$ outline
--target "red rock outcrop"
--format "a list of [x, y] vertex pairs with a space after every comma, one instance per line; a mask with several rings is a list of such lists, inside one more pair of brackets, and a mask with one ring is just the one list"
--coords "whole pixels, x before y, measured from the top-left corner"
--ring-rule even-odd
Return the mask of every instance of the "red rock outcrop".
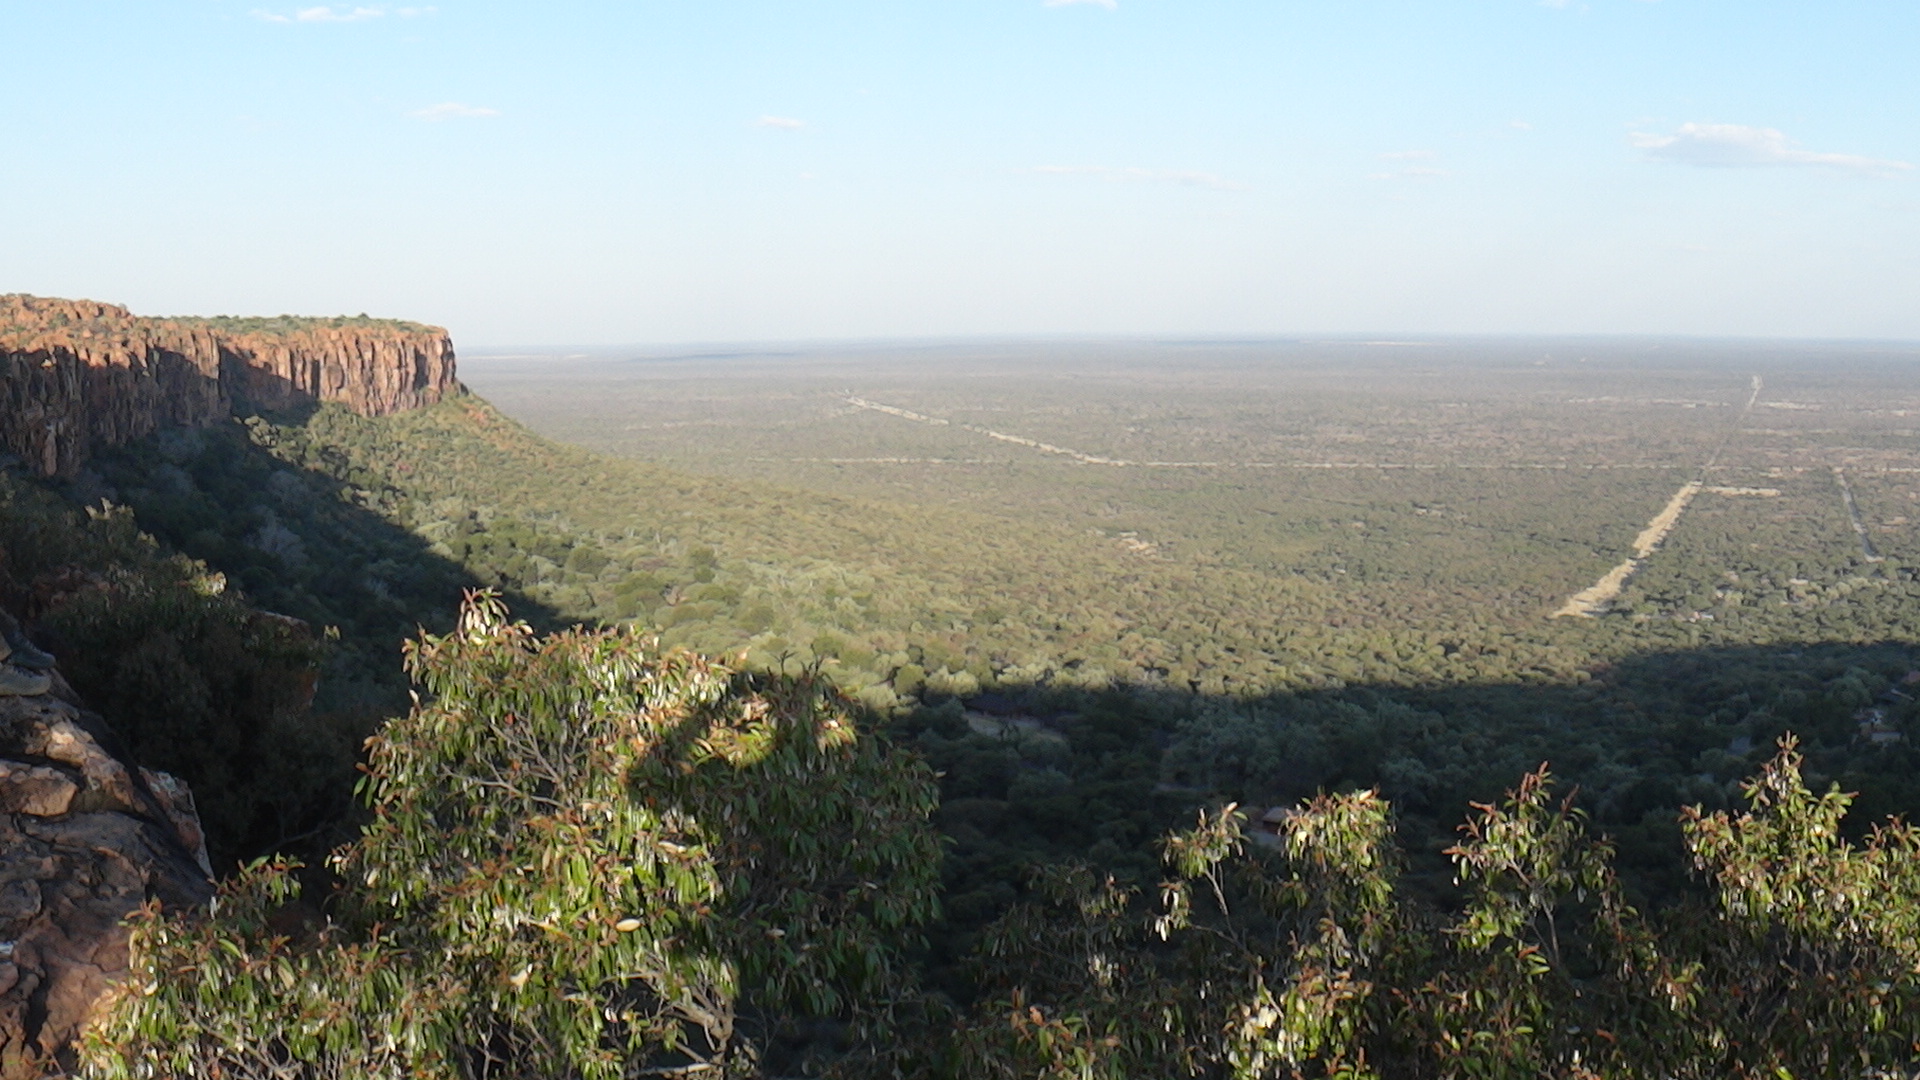
[[74, 706], [62, 682], [54, 695], [0, 698], [0, 1080], [26, 1080], [54, 1070], [100, 999], [125, 973], [129, 960], [126, 916], [153, 897], [174, 910], [205, 906], [213, 891], [204, 842], [189, 790], [175, 778], [135, 767], [110, 752], [113, 742], [101, 719]]
[[454, 351], [445, 330], [419, 324], [363, 318], [161, 319], [135, 317], [124, 306], [6, 294], [0, 297], [0, 448], [15, 453], [43, 475], [71, 475], [94, 449], [127, 443], [170, 425], [206, 426], [229, 416], [237, 403], [276, 410], [311, 401], [337, 402], [371, 417], [434, 404], [457, 387]]

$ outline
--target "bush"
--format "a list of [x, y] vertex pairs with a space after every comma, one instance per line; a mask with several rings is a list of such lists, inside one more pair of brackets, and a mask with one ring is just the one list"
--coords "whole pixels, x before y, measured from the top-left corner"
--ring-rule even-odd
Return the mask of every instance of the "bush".
[[281, 848], [297, 835], [343, 815], [352, 790], [355, 739], [334, 720], [309, 714], [322, 645], [301, 623], [262, 614], [223, 594], [210, 592], [208, 580], [120, 572], [103, 585], [68, 595], [43, 618], [63, 644], [61, 669], [95, 709], [106, 715], [136, 762], [183, 777], [193, 788], [217, 867], [228, 868], [244, 855]]

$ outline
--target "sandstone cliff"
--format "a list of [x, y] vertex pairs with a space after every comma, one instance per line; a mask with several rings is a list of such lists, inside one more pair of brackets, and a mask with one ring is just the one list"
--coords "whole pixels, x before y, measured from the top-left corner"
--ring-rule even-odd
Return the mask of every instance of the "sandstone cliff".
[[118, 305], [17, 295], [0, 295], [0, 449], [17, 454], [42, 475], [71, 475], [94, 449], [126, 443], [170, 425], [207, 426], [231, 414], [237, 404], [277, 409], [312, 401], [338, 402], [371, 417], [435, 403], [457, 387], [453, 349], [445, 330], [419, 324], [362, 318], [304, 319], [157, 319], [137, 317]]

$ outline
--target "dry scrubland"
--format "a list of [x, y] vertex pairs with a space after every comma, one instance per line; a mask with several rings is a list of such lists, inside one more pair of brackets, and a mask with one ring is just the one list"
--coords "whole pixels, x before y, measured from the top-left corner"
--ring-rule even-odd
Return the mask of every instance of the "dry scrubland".
[[1645, 560], [1682, 522], [1701, 486], [1707, 501], [1768, 497], [1753, 550], [1803, 555], [1803, 533], [1850, 529], [1842, 487], [1850, 479], [1873, 554], [1902, 549], [1920, 484], [1920, 395], [1909, 376], [1912, 350], [1564, 342], [1478, 342], [939, 346], [767, 353], [476, 357], [466, 362], [466, 381], [511, 415], [553, 438], [679, 468], [941, 512], [959, 511], [1105, 540], [1112, 548], [1193, 568], [1232, 568], [1324, 582], [1365, 610], [1389, 592], [1403, 597], [1412, 620], [1493, 619], [1527, 625], [1629, 558]]
[[[1563, 1075], [1818, 1075], [1847, 1060], [1894, 1062], [1920, 1037], [1915, 833], [1868, 831], [1887, 815], [1920, 813], [1920, 579], [1910, 517], [1920, 491], [1913, 350], [1555, 342], [1061, 345], [462, 360], [473, 395], [385, 418], [333, 406], [252, 415], [103, 454], [66, 484], [68, 529], [114, 532], [157, 585], [142, 619], [70, 601], [43, 614], [85, 694], [108, 707], [135, 750], [200, 791], [216, 862], [351, 841], [328, 935], [288, 942], [266, 917], [300, 881], [271, 865], [229, 881], [229, 917], [141, 952], [142, 963], [205, 974], [120, 1014], [129, 1046], [224, 1061], [333, 1054], [333, 1075], [392, 1075], [473, 1052], [475, 1030], [507, 1061], [687, 1068], [702, 1053], [739, 1075], [1222, 1075]], [[230, 668], [218, 611], [168, 599], [217, 573], [235, 598], [328, 627], [312, 710], [270, 708], [213, 678], [185, 687], [256, 750], [243, 768], [170, 728], [184, 680], [109, 662], [123, 639], [204, 675]], [[663, 851], [670, 895], [605, 912], [633, 843]], [[415, 993], [418, 1052], [365, 1043], [363, 1016], [396, 1015], [372, 971]], [[577, 935], [526, 935], [460, 913], [574, 905]], [[903, 847], [825, 842], [822, 828], [858, 827], [871, 796], [897, 809]], [[541, 640], [486, 601], [449, 637], [461, 588], [491, 585], [538, 628], [617, 627]], [[75, 546], [54, 533], [1, 537], [27, 580]], [[656, 928], [688, 964], [603, 971], [609, 941], [648, 953]], [[569, 851], [594, 865], [556, 876], [497, 874], [453, 842], [527, 866]], [[374, 730], [374, 822], [351, 811], [354, 749]], [[413, 671], [430, 692], [408, 718], [395, 649], [424, 625]], [[808, 886], [759, 882], [770, 837]], [[637, 673], [659, 730], [636, 740], [627, 678]], [[478, 775], [527, 795], [524, 822], [468, 782]], [[1582, 589], [1625, 566], [1583, 617], [1553, 618]], [[296, 1023], [259, 972], [309, 988]], [[657, 662], [655, 638], [737, 664], [737, 675], [677, 653]], [[105, 498], [128, 509], [89, 519], [71, 507]], [[892, 872], [831, 863], [880, 853]], [[548, 785], [577, 783], [558, 818]]]
[[[864, 567], [874, 598], [918, 590], [924, 614], [900, 636], [843, 623], [827, 634], [838, 672], [897, 691], [946, 783], [957, 918], [996, 909], [1034, 837], [1150, 879], [1152, 827], [1205, 795], [1281, 805], [1327, 788], [1378, 786], [1393, 799], [1419, 869], [1441, 890], [1457, 806], [1494, 797], [1525, 769], [1552, 760], [1627, 853], [1632, 885], [1657, 898], [1687, 887], [1671, 845], [1679, 805], [1738, 806], [1738, 780], [1787, 729], [1805, 735], [1816, 773], [1860, 791], [1875, 813], [1920, 811], [1911, 744], [1872, 733], [1871, 707], [1902, 732], [1914, 707], [1897, 684], [1915, 666], [1920, 616], [1913, 523], [1920, 500], [1920, 397], [1913, 348], [1595, 341], [966, 345], [744, 353], [472, 357], [464, 377], [505, 411], [550, 437], [738, 485], [741, 500], [810, 498], [887, 551]], [[1050, 760], [1045, 739], [974, 745], [936, 716], [946, 695], [1075, 731], [1104, 715], [1135, 762], [1118, 771], [1089, 744], [1071, 761]], [[785, 645], [810, 641], [776, 626], [731, 633]], [[1840, 477], [1850, 485], [1870, 554], [1850, 522]], [[1123, 692], [1092, 707], [1084, 697], [1110, 685]], [[669, 640], [701, 641], [693, 627], [668, 627]], [[751, 560], [743, 544], [715, 541], [722, 552]]]

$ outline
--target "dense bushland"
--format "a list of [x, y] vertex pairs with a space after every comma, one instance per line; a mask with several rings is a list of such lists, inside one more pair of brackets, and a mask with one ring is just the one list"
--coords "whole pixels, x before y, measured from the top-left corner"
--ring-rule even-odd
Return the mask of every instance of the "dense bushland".
[[[1436, 603], [1432, 591], [1403, 578], [1422, 536], [1362, 537], [1375, 569], [1333, 589], [1310, 573], [1263, 574], [1130, 557], [1105, 542], [953, 511], [933, 517], [864, 501], [678, 473], [586, 453], [540, 439], [474, 397], [400, 416], [369, 420], [334, 407], [168, 435], [100, 462], [74, 493], [122, 501], [164, 543], [219, 568], [255, 603], [337, 631], [315, 700], [321, 715], [347, 717], [328, 753], [345, 762], [377, 719], [406, 707], [398, 648], [417, 626], [444, 633], [463, 587], [497, 586], [534, 626], [627, 625], [761, 671], [818, 669], [889, 723], [942, 773], [946, 914], [933, 936], [945, 984], [966, 992], [958, 966], [975, 934], [1024, 894], [1026, 867], [1072, 857], [1143, 889], [1157, 878], [1156, 838], [1205, 802], [1287, 805], [1320, 791], [1378, 788], [1393, 801], [1408, 854], [1408, 889], [1443, 898], [1456, 807], [1489, 799], [1543, 760], [1578, 787], [1580, 804], [1618, 845], [1622, 878], [1638, 904], [1669, 904], [1688, 890], [1675, 816], [1682, 805], [1736, 806], [1739, 784], [1786, 729], [1800, 734], [1812, 773], [1855, 790], [1872, 818], [1920, 809], [1920, 756], [1910, 741], [1863, 738], [1858, 712], [1878, 708], [1887, 731], [1905, 732], [1917, 708], [1899, 681], [1913, 668], [1917, 582], [1900, 562], [1861, 563], [1795, 518], [1778, 544], [1750, 545], [1769, 528], [1762, 501], [1725, 500], [1695, 514], [1728, 530], [1683, 528], [1637, 586], [1636, 613], [1604, 620], [1450, 623], [1407, 606]], [[1444, 547], [1424, 553], [1437, 580], [1454, 568]], [[246, 835], [281, 836], [277, 825], [242, 823]], [[1681, 620], [1697, 599], [1717, 617]], [[345, 806], [345, 772], [333, 771], [337, 805]], [[1803, 581], [1774, 597], [1769, 582]]]
[[[9, 595], [143, 759], [193, 782], [223, 865], [278, 849], [350, 840], [324, 872], [267, 860], [230, 879], [216, 918], [142, 921], [138, 979], [93, 1048], [96, 1069], [130, 1075], [617, 1075], [708, 1066], [708, 1075], [1136, 1076], [1141, 1075], [1853, 1075], [1903, 1062], [1913, 1046], [1913, 835], [1872, 821], [1920, 806], [1920, 762], [1902, 734], [1913, 722], [1910, 573], [1897, 563], [1742, 570], [1806, 583], [1750, 611], [1731, 580], [1697, 596], [1650, 574], [1634, 614], [1594, 624], [1458, 632], [1367, 623], [1307, 582], [1184, 593], [1199, 578], [1141, 563], [1074, 562], [1046, 536], [1001, 554], [983, 537], [872, 508], [607, 461], [541, 441], [471, 397], [377, 422], [332, 409], [179, 433], [102, 461], [69, 495], [124, 503], [83, 512], [25, 481], [6, 480]], [[371, 742], [358, 818], [347, 800], [359, 744], [402, 700], [410, 673], [422, 698]], [[488, 599], [453, 620], [461, 590], [480, 583], [506, 589], [531, 628]], [[1668, 575], [1718, 561], [1711, 535], [1677, 546]], [[1272, 838], [1235, 807], [1289, 809]], [[1715, 603], [1725, 618], [1681, 622], [1666, 605]], [[1576, 785], [1560, 797], [1542, 772], [1499, 794], [1543, 760]], [[1785, 633], [1810, 613], [1826, 628], [1817, 642]], [[540, 635], [573, 622], [619, 627]], [[677, 645], [745, 659], [720, 665]], [[1768, 757], [1788, 730], [1805, 741]]]
[[989, 994], [960, 1038], [966, 1076], [1764, 1077], [1904, 1075], [1920, 1046], [1920, 849], [1920, 832], [1896, 820], [1876, 827], [1862, 845], [1840, 839], [1848, 796], [1809, 791], [1791, 738], [1745, 787], [1745, 812], [1685, 812], [1679, 825], [1688, 859], [1709, 890], [1697, 901], [1647, 918], [1624, 899], [1610, 849], [1540, 770], [1496, 805], [1477, 806], [1449, 852], [1465, 894], [1457, 908], [1438, 912], [1401, 894], [1390, 806], [1374, 792], [1318, 797], [1289, 812], [1268, 845], [1249, 846], [1241, 818], [1230, 805], [1164, 842], [1168, 880], [1148, 899], [1080, 869], [1049, 874], [1039, 900], [1018, 907], [987, 934], [980, 963]]
[[1625, 898], [1608, 845], [1541, 769], [1499, 803], [1475, 807], [1449, 855], [1464, 892], [1450, 909], [1404, 892], [1391, 804], [1374, 790], [1314, 797], [1253, 834], [1234, 804], [1202, 810], [1198, 826], [1160, 841], [1165, 880], [1150, 894], [1071, 862], [1039, 871], [1033, 894], [985, 929], [969, 959], [977, 993], [969, 1003], [918, 986], [908, 955], [936, 905], [935, 787], [924, 765], [864, 730], [846, 700], [815, 679], [740, 675], [686, 653], [655, 654], [634, 632], [573, 632], [542, 639], [487, 595], [470, 602], [452, 634], [421, 637], [408, 662], [429, 697], [374, 739], [364, 794], [374, 817], [334, 859], [343, 890], [303, 926], [288, 916], [299, 888], [286, 865], [257, 864], [227, 883], [214, 916], [148, 914], [135, 926], [133, 975], [87, 1051], [100, 1076], [475, 1076], [796, 1075], [967, 1077], [1747, 1077], [1892, 1075], [1920, 1042], [1920, 832], [1889, 821], [1858, 844], [1843, 837], [1849, 796], [1809, 790], [1791, 737], [1743, 788], [1747, 810], [1682, 813], [1680, 842], [1704, 892], [1649, 918]]
[[140, 763], [179, 775], [193, 786], [216, 864], [284, 848], [304, 835], [333, 835], [350, 813], [355, 747], [372, 729], [371, 717], [308, 709], [327, 643], [306, 625], [261, 613], [207, 565], [163, 550], [139, 530], [131, 512], [122, 507], [75, 509], [28, 480], [0, 471], [0, 603], [23, 616], [60, 657], [61, 670], [90, 706], [110, 716], [115, 733]]

